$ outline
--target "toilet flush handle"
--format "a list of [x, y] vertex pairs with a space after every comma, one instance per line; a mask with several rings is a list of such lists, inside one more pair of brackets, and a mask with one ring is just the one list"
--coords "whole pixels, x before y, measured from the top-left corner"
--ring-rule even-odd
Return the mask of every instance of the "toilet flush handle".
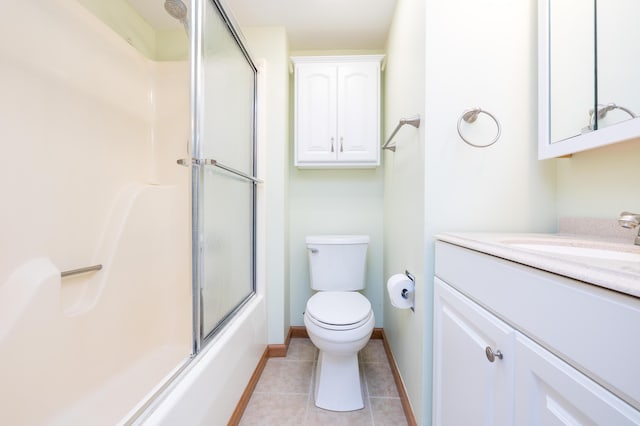
[[317, 248], [313, 248], [309, 247], [308, 250], [312, 253], [317, 253], [318, 251], [318, 249]]

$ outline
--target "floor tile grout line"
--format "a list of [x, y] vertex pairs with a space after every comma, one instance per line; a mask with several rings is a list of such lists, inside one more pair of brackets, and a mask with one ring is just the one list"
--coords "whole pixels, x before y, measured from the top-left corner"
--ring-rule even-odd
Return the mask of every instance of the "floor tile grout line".
[[303, 421], [303, 425], [306, 425], [308, 422], [311, 404], [313, 403], [313, 391], [315, 375], [316, 365], [317, 367], [317, 361], [315, 361], [315, 354], [314, 359], [313, 365], [311, 371], [311, 375], [307, 395], [307, 401], [305, 405], [305, 413]]
[[369, 412], [369, 416], [371, 423], [371, 425], [374, 425], [374, 417], [373, 410], [371, 402], [371, 397], [368, 382], [368, 376], [366, 370], [364, 366], [365, 363], [363, 361], [362, 370], [362, 375], [367, 397], [367, 405]]

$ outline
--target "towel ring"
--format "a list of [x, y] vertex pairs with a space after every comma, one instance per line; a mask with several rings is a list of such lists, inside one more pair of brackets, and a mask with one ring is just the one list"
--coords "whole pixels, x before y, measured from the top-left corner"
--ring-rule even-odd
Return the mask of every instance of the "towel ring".
[[[457, 130], [459, 135], [464, 142], [471, 146], [481, 148], [488, 147], [494, 144], [499, 138], [501, 134], [501, 127], [499, 122], [495, 116], [487, 111], [483, 110], [480, 107], [469, 110], [466, 110], [461, 116], [458, 121], [457, 126]], [[463, 135], [460, 127], [463, 120], [467, 123], [474, 123], [478, 117], [479, 113], [483, 113], [489, 116], [495, 123], [497, 127], [497, 133], [494, 139], [490, 143], [483, 145], [475, 144], [466, 139]]]

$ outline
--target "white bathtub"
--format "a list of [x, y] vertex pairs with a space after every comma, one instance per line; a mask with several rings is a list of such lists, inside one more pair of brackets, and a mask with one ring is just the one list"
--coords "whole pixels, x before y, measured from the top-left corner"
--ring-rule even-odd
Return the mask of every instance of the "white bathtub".
[[185, 424], [192, 425], [226, 425], [240, 398], [266, 347], [266, 309], [264, 297], [257, 295], [245, 305], [242, 309], [191, 363], [150, 409], [136, 421], [136, 424], [169, 425]]

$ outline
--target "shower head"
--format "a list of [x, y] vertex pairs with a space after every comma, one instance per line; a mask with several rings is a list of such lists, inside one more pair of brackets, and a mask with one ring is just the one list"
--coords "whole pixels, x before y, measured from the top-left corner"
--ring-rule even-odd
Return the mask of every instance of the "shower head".
[[167, 13], [180, 22], [183, 26], [188, 35], [189, 32], [189, 27], [188, 20], [187, 16], [188, 12], [187, 6], [180, 0], [165, 0], [164, 7]]
[[170, 15], [181, 22], [185, 22], [187, 17], [187, 8], [185, 4], [180, 0], [165, 0], [164, 7], [167, 12]]

